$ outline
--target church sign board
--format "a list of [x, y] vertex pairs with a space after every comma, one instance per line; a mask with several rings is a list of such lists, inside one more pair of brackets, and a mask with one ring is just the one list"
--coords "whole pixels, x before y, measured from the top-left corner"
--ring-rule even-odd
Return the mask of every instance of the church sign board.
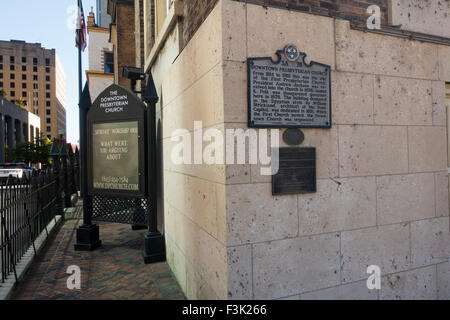
[[88, 170], [88, 191], [90, 195], [124, 196], [137, 198], [144, 197], [146, 193], [145, 180], [146, 175], [145, 156], [145, 121], [146, 107], [134, 93], [123, 87], [116, 85], [111, 85], [98, 96], [88, 113], [88, 157], [89, 161]]
[[255, 127], [266, 128], [270, 127], [279, 128], [331, 128], [331, 66], [312, 61], [306, 64], [306, 53], [300, 52], [294, 45], [287, 45], [284, 50], [276, 51], [278, 59], [274, 60], [270, 57], [248, 58], [248, 117], [249, 127]]

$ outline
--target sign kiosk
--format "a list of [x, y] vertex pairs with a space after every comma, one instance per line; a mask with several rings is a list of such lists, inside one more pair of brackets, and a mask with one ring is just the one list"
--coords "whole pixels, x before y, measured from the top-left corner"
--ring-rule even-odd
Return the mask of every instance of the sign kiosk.
[[145, 162], [146, 158], [146, 152], [145, 148], [146, 136], [145, 123], [146, 107], [134, 93], [118, 85], [111, 85], [96, 99], [88, 114], [88, 146], [88, 193], [93, 196], [111, 196], [139, 198], [144, 198], [147, 192], [145, 180], [147, 170]]
[[148, 85], [152, 89], [147, 99], [148, 107], [131, 91], [121, 86], [113, 84], [103, 91], [94, 102], [87, 115], [87, 188], [88, 196], [92, 198], [92, 206], [91, 215], [94, 220], [132, 224], [134, 229], [148, 228], [145, 238], [144, 261], [148, 263], [165, 261], [164, 237], [157, 229], [157, 207], [156, 140], [155, 105], [158, 99], [151, 76]]

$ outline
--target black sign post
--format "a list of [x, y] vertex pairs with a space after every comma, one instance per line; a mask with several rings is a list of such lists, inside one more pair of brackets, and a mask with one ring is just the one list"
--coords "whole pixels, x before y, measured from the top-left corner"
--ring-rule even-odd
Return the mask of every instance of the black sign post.
[[144, 260], [146, 264], [166, 261], [165, 244], [165, 239], [163, 234], [158, 231], [158, 199], [161, 199], [159, 192], [157, 160], [157, 141], [158, 137], [157, 132], [156, 109], [156, 104], [159, 99], [152, 76], [150, 73], [143, 99], [148, 104], [147, 114], [148, 124], [147, 128], [148, 142], [148, 156], [147, 160], [148, 164], [148, 203], [151, 204], [147, 206], [148, 214], [148, 231], [145, 235], [145, 244], [143, 252]]

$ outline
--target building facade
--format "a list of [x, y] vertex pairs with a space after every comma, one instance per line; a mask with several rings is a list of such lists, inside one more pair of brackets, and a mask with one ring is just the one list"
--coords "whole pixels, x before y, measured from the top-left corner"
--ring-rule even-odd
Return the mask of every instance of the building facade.
[[111, 23], [111, 16], [107, 13], [108, 0], [97, 0], [96, 7], [96, 11], [97, 15], [96, 16], [97, 26], [101, 28], [109, 28], [109, 27]]
[[55, 49], [45, 49], [39, 43], [33, 44], [15, 40], [9, 41], [0, 41], [0, 88], [6, 92], [6, 99], [13, 102], [22, 100], [25, 105], [26, 110], [40, 117], [41, 121], [42, 134], [52, 139], [61, 135], [66, 136], [66, 78], [63, 67], [59, 60]]
[[[114, 50], [113, 46], [109, 41], [109, 33], [110, 35], [109, 25], [106, 27], [102, 27], [96, 23], [94, 13], [91, 11], [88, 18], [87, 30], [89, 37], [88, 49], [89, 53], [89, 70], [86, 71], [87, 79], [92, 101], [94, 101], [101, 92], [110, 85], [114, 83]], [[98, 19], [102, 19], [104, 25], [108, 19], [109, 15], [106, 14], [106, 7], [105, 7], [102, 14], [97, 12]]]
[[[193, 1], [143, 0], [143, 19], [145, 71], [152, 73], [160, 98], [158, 109], [162, 124], [164, 221], [161, 231], [165, 233], [168, 261], [187, 298], [196, 299], [450, 299], [450, 251], [448, 177], [448, 120], [450, 69], [449, 1], [387, 0], [342, 1], [338, 0], [272, 1], [197, 0]], [[328, 129], [302, 129], [306, 138], [300, 147], [315, 147], [317, 154], [317, 193], [277, 196], [272, 195], [272, 177], [260, 175], [260, 164], [174, 164], [171, 155], [178, 139], [173, 134], [184, 128], [193, 135], [199, 130], [194, 121], [202, 121], [202, 130], [213, 128], [224, 134], [229, 129], [248, 129], [248, 58], [270, 57], [289, 44], [294, 45], [310, 59], [331, 66], [332, 127]], [[381, 289], [369, 290], [367, 268], [373, 264], [381, 268]], [[369, 29], [367, 7], [378, 5], [381, 28]], [[136, 35], [141, 36], [141, 21], [135, 21]], [[281, 146], [287, 146], [280, 137]]]
[[41, 122], [38, 116], [29, 112], [13, 103], [0, 97], [0, 163], [5, 162], [6, 152], [6, 148], [10, 149], [15, 147], [17, 143], [24, 142], [33, 141], [36, 137], [40, 137], [41, 131]]
[[109, 42], [113, 45], [114, 67], [114, 82], [131, 90], [130, 79], [123, 77], [123, 67], [127, 66], [134, 67], [136, 66], [136, 56], [135, 13], [135, 5], [134, 0], [108, 0], [107, 11], [111, 18]]

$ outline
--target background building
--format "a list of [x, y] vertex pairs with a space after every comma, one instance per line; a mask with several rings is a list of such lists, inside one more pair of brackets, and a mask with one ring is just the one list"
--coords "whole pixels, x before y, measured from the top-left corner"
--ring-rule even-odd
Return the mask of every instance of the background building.
[[[446, 114], [446, 83], [450, 82], [449, 1], [385, 0], [344, 1], [338, 0], [273, 1], [193, 0], [188, 1], [144, 0], [145, 71], [153, 74], [160, 99], [158, 105], [162, 127], [164, 209], [162, 213], [165, 219], [161, 231], [165, 233], [168, 261], [187, 297], [194, 299], [450, 299], [450, 253], [448, 167], [448, 120]], [[308, 54], [306, 58], [332, 66], [333, 125], [331, 129], [304, 129], [305, 140], [301, 147], [315, 147], [317, 152], [317, 193], [302, 195], [272, 196], [271, 176], [260, 176], [258, 165], [176, 165], [171, 162], [172, 132], [181, 128], [194, 132], [194, 121], [202, 121], [204, 128], [231, 129], [247, 129], [247, 59], [253, 57], [269, 57], [290, 43]], [[381, 267], [381, 290], [368, 290], [366, 284], [370, 264]], [[379, 5], [381, 15], [381, 30], [367, 29], [368, 5]], [[140, 36], [141, 29], [137, 21], [135, 33]], [[114, 15], [113, 21], [129, 17]]]
[[0, 88], [6, 92], [6, 99], [13, 102], [19, 99], [23, 100], [26, 110], [35, 114], [41, 118], [41, 126], [43, 135], [51, 139], [62, 134], [66, 137], [66, 78], [63, 67], [58, 58], [55, 49], [45, 49], [39, 43], [31, 44], [24, 41], [13, 40], [9, 41], [0, 41]]
[[97, 10], [97, 21], [103, 21], [102, 23], [105, 27], [96, 24], [95, 15], [92, 9], [88, 17], [87, 29], [89, 37], [88, 43], [89, 59], [89, 70], [86, 71], [87, 79], [92, 101], [93, 102], [102, 91], [110, 85], [114, 83], [114, 60], [113, 45], [109, 41], [109, 35], [110, 33], [109, 24], [111, 20], [110, 16], [106, 12], [106, 2], [104, 7], [100, 6], [103, 1], [99, 1], [98, 7], [103, 8], [101, 13]]
[[111, 23], [111, 16], [107, 13], [108, 0], [97, 0], [97, 5], [96, 9], [97, 15], [96, 14], [97, 19], [96, 19], [98, 27], [105, 28], [109, 29], [109, 27]]
[[0, 97], [0, 163], [5, 162], [5, 147], [14, 148], [16, 144], [22, 142], [33, 141], [35, 137], [39, 137], [41, 132], [40, 128], [41, 128], [40, 118], [36, 115], [27, 111], [24, 109]]

